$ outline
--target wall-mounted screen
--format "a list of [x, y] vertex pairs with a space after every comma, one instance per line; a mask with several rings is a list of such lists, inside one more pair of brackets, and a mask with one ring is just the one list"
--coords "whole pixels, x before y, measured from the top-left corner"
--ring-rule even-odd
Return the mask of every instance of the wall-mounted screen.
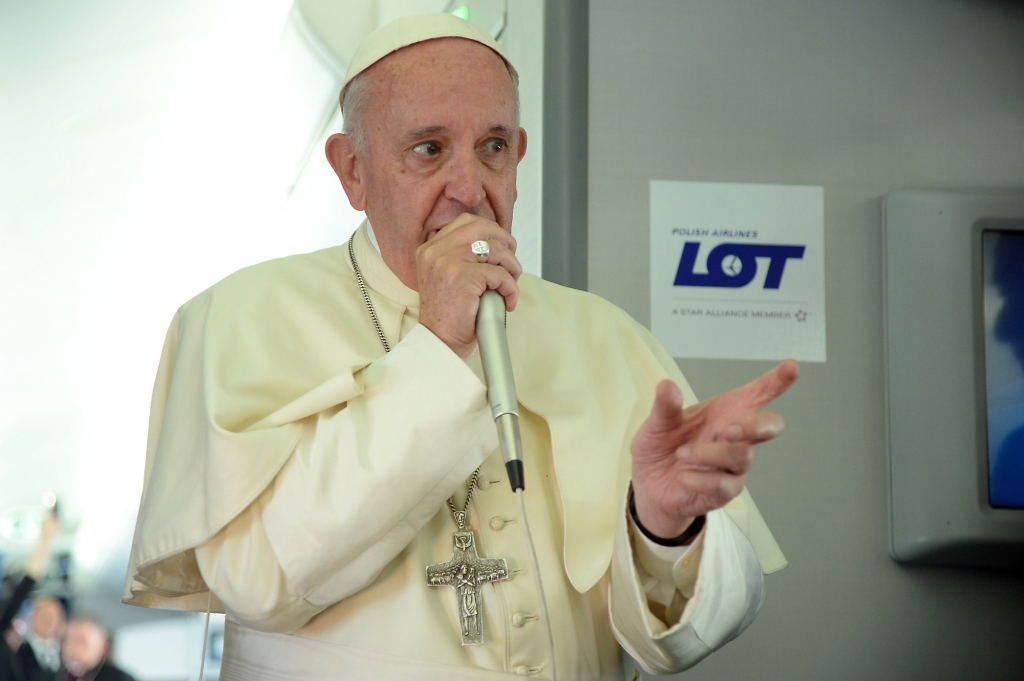
[[1024, 568], [1024, 188], [1017, 189], [901, 190], [890, 193], [883, 204], [886, 402], [890, 518], [889, 551], [897, 561], [938, 563], [968, 566]]
[[983, 230], [982, 235], [983, 269], [984, 282], [983, 299], [985, 374], [987, 409], [987, 431], [990, 505], [995, 508], [1024, 508], [1024, 232], [1003, 230]]

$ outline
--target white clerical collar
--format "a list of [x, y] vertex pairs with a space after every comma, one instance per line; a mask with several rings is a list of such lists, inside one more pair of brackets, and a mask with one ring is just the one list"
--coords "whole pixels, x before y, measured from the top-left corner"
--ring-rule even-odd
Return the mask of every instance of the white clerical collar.
[[419, 309], [419, 293], [405, 286], [398, 277], [391, 270], [383, 259], [375, 242], [367, 219], [356, 232], [354, 243], [354, 252], [360, 268], [368, 286], [393, 301], [405, 307], [415, 309]]
[[368, 218], [365, 220], [366, 226], [366, 231], [367, 237], [370, 243], [379, 256], [381, 255], [381, 251], [378, 243], [376, 239], [374, 231], [370, 222]]

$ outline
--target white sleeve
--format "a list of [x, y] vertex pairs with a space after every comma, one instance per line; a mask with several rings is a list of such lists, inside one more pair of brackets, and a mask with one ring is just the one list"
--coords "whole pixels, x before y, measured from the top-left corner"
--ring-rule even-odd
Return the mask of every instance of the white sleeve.
[[487, 404], [485, 387], [463, 361], [426, 328], [418, 325], [389, 353], [362, 371], [363, 393], [345, 404], [306, 419], [298, 446], [275, 479], [251, 505], [208, 542], [194, 550], [204, 580], [234, 619], [249, 627], [266, 631], [293, 631], [328, 606], [364, 588], [406, 546], [453, 492], [498, 444]]
[[[686, 599], [692, 598], [696, 582], [697, 572], [703, 549], [704, 528], [694, 537], [690, 544], [679, 546], [667, 546], [656, 543], [643, 534], [631, 515], [627, 512], [627, 521], [639, 579], [649, 605], [660, 613], [659, 620], [677, 620], [681, 610], [678, 605]], [[667, 613], [670, 608], [677, 610], [675, 618]]]
[[724, 510], [708, 512], [705, 527], [691, 545], [674, 557], [659, 549], [666, 548], [640, 542], [632, 534], [626, 511], [620, 514], [613, 555], [609, 605], [613, 631], [620, 644], [646, 671], [656, 674], [675, 673], [693, 666], [709, 654], [737, 636], [754, 621], [763, 601], [763, 575], [756, 554], [747, 538]]

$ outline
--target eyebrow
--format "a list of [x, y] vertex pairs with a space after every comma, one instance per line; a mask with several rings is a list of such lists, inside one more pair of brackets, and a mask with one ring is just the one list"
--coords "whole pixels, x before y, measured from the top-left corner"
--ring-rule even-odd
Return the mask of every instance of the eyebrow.
[[[447, 132], [446, 126], [424, 126], [409, 131], [402, 136], [403, 142], [410, 142], [434, 135], [443, 134]], [[513, 137], [513, 131], [507, 126], [500, 124], [496, 124], [489, 128], [489, 133], [496, 133], [504, 136], [510, 139]]]
[[501, 134], [512, 140], [514, 132], [508, 127], [504, 125], [498, 124], [490, 127], [489, 132]]

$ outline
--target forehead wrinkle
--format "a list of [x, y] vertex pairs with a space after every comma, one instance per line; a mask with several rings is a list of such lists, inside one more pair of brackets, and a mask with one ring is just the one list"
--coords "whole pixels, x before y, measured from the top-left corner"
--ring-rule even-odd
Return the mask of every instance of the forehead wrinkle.
[[402, 142], [409, 142], [433, 135], [442, 135], [448, 133], [448, 127], [440, 125], [424, 126], [413, 129], [405, 133], [402, 137]]

